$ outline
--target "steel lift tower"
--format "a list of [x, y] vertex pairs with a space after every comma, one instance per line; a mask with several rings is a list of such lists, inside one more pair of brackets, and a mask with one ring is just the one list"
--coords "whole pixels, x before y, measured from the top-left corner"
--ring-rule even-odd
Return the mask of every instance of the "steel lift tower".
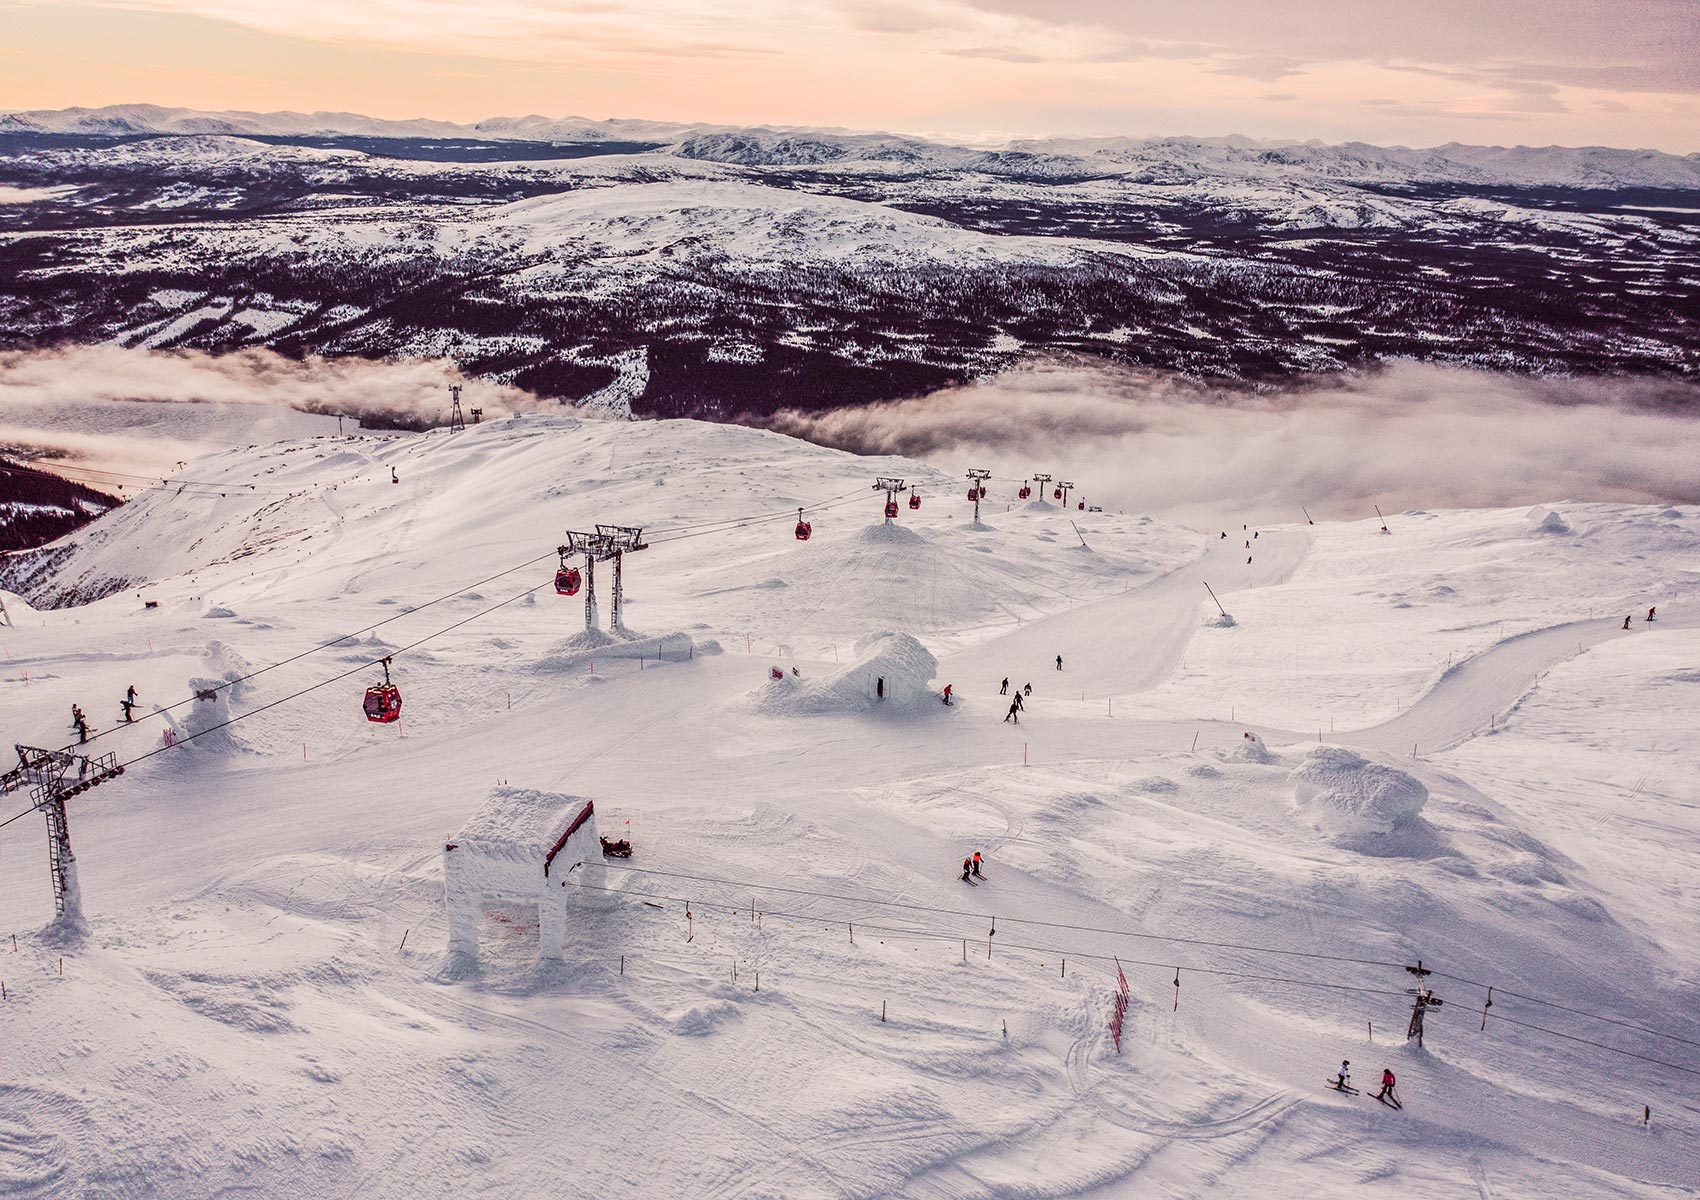
[[0, 796], [28, 789], [33, 806], [44, 815], [47, 825], [49, 866], [57, 916], [63, 922], [80, 928], [84, 922], [74, 856], [69, 839], [66, 800], [125, 772], [113, 753], [90, 758], [61, 750], [52, 750], [16, 745], [20, 765], [0, 775]]

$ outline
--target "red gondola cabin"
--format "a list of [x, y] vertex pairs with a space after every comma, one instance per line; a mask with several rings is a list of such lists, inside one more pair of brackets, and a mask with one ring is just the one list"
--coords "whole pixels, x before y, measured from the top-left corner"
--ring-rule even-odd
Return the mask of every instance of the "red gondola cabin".
[[570, 596], [575, 595], [581, 588], [582, 579], [580, 570], [576, 568], [562, 567], [557, 572], [555, 578], [555, 589], [559, 595]]

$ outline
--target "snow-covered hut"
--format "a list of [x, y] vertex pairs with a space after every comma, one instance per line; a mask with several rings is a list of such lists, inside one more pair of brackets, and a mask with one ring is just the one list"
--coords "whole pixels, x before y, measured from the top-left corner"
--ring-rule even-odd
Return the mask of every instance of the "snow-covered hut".
[[538, 904], [540, 958], [561, 958], [569, 903], [579, 883], [601, 887], [604, 879], [603, 859], [592, 800], [518, 787], [493, 787], [482, 805], [444, 847], [444, 880], [451, 955], [468, 961], [477, 958], [479, 923], [485, 902], [495, 900]]
[[937, 670], [937, 659], [912, 635], [895, 632], [883, 632], [866, 635], [855, 643], [856, 662], [832, 678], [841, 693], [852, 692], [871, 700], [904, 705], [930, 698], [931, 684]]

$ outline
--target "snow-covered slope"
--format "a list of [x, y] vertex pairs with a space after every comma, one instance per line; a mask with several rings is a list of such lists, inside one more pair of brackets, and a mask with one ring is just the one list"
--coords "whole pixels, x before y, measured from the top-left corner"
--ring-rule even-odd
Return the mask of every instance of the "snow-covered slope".
[[[0, 1130], [0, 1191], [8, 1195], [447, 1194], [990, 1196], [1471, 1194], [1669, 1197], [1700, 1187], [1693, 851], [1700, 761], [1681, 729], [1700, 659], [1700, 513], [1560, 504], [1546, 512], [1393, 515], [1390, 535], [1357, 524], [1193, 533], [1149, 518], [1012, 504], [1013, 483], [994, 480], [978, 526], [954, 482], [921, 462], [853, 457], [736, 427], [523, 416], [448, 434], [316, 438], [226, 451], [191, 465], [225, 495], [157, 489], [80, 532], [38, 565], [32, 595], [123, 577], [136, 586], [77, 609], [10, 604], [0, 710], [14, 740], [58, 745], [74, 700], [125, 760], [206, 729], [70, 803], [91, 935], [62, 946], [36, 936], [52, 912], [36, 816], [0, 828], [0, 911], [19, 946], [0, 963], [10, 1040]], [[575, 896], [563, 968], [537, 964], [536, 911], [491, 904], [477, 973], [450, 969], [441, 893], [443, 844], [498, 784], [594, 799], [600, 831], [635, 843], [602, 892]], [[647, 547], [623, 559], [626, 639], [609, 633], [609, 563], [597, 568], [601, 633], [585, 637], [583, 597], [554, 594], [555, 545], [596, 523], [645, 526]], [[870, 702], [855, 645], [872, 671], [953, 686], [956, 704]], [[358, 703], [385, 653], [407, 701], [399, 724], [369, 725]], [[1395, 1069], [1404, 1111], [1322, 1087], [1343, 1056], [1361, 1084]], [[1425, 1049], [1403, 1040], [1416, 959], [1437, 971]], [[923, 504], [885, 525], [875, 474], [919, 482]], [[1402, 748], [1449, 713], [1494, 712], [1490, 727]], [[1120, 965], [1130, 996], [1119, 1052], [1107, 1032]], [[134, 683], [144, 720], [118, 725], [116, 700]], [[1341, 708], [1333, 736], [1312, 726], [1322, 697]], [[988, 858], [977, 886], [956, 879], [971, 850]], [[1000, 683], [1031, 693], [1016, 725]], [[1469, 656], [1449, 672], [1434, 657], [1444, 644]]]

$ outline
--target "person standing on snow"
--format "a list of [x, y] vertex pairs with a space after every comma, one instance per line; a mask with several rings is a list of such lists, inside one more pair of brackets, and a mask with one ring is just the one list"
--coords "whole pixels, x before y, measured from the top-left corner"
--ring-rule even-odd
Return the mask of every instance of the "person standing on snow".
[[973, 883], [970, 878], [972, 863], [970, 859], [965, 858], [963, 865], [963, 872], [961, 877], [962, 881]]
[[126, 698], [132, 705], [136, 702], [138, 693], [134, 685], [129, 685], [126, 692]]
[[1012, 703], [1004, 719], [1005, 723], [1013, 721], [1017, 726], [1019, 724], [1020, 698], [1018, 694]]
[[1025, 695], [1030, 696], [1032, 693], [1032, 687], [1031, 682], [1024, 684], [1022, 691]]
[[946, 684], [943, 690], [943, 702], [946, 706], [950, 706], [952, 702], [952, 685]]
[[399, 478], [396, 472], [396, 470], [392, 465], [392, 483], [399, 483]]
[[1656, 612], [1656, 606], [1654, 607], [1650, 607], [1645, 621], [1651, 622], [1655, 620]]
[[1381, 1089], [1374, 1098], [1390, 1104], [1395, 1107], [1403, 1107], [1394, 1093], [1396, 1079], [1394, 1074], [1390, 1069], [1384, 1068]]
[[982, 858], [980, 852], [976, 851], [972, 855], [972, 873], [974, 877], [981, 878], [981, 868]]
[[90, 731], [85, 715], [78, 705], [73, 704], [73, 727], [78, 735], [79, 744], [87, 743]]
[[1025, 702], [1022, 694], [1018, 691], [1013, 698], [1013, 706], [1017, 712], [1023, 711], [1025, 707]]
[[1056, 669], [1060, 672], [1063, 668], [1063, 660], [1060, 654], [1056, 658]]
[[1009, 680], [1006, 676], [1002, 681], [1000, 691], [1000, 695], [1007, 695], [1009, 687]]
[[1624, 619], [1622, 627], [1623, 630], [1629, 630], [1631, 625], [1632, 614], [1628, 614]]
[[132, 699], [127, 698], [120, 701], [120, 705], [125, 723], [133, 723], [134, 719], [133, 714], [135, 703]]

